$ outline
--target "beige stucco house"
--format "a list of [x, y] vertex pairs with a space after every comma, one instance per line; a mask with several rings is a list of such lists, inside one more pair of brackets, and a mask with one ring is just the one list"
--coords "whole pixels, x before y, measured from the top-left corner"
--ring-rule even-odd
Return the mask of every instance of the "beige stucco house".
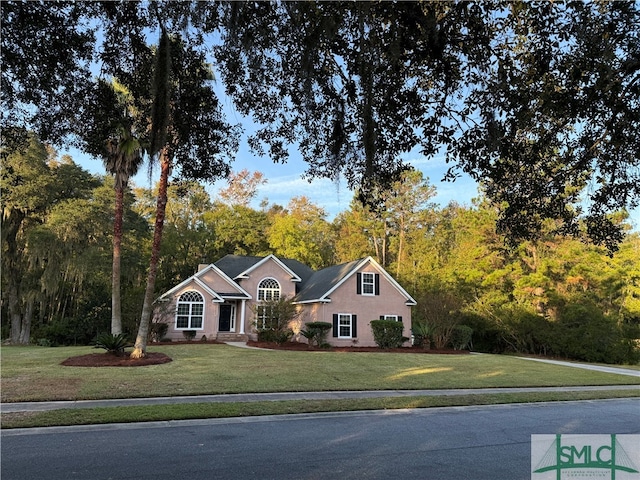
[[265, 299], [292, 297], [302, 314], [292, 325], [295, 341], [307, 341], [299, 332], [306, 322], [320, 321], [332, 323], [333, 328], [328, 335], [328, 342], [335, 346], [375, 346], [370, 320], [383, 318], [401, 321], [404, 326], [404, 336], [410, 337], [411, 319], [411, 307], [417, 303], [374, 259], [370, 257], [316, 271], [295, 260], [278, 258], [274, 255], [263, 257], [228, 255], [213, 264], [200, 266], [197, 273], [160, 296], [156, 304], [154, 321], [168, 323], [167, 337], [176, 340], [184, 340], [183, 331], [196, 331], [196, 338], [218, 339], [223, 341], [257, 339], [256, 326], [260, 321], [257, 306]]

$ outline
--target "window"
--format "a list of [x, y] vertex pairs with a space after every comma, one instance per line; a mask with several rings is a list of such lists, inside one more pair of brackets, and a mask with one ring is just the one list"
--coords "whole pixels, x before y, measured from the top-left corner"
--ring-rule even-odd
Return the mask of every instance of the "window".
[[340, 338], [357, 338], [357, 316], [353, 314], [346, 314], [343, 313], [339, 314], [333, 314], [333, 337]]
[[380, 315], [380, 320], [389, 320], [402, 322], [402, 316], [396, 315]]
[[256, 308], [256, 326], [260, 329], [268, 329], [273, 327], [273, 320], [272, 309], [267, 306], [263, 305], [258, 305]]
[[182, 294], [178, 299], [176, 313], [176, 329], [202, 329], [203, 325], [204, 305], [204, 299], [200, 293], [193, 291], [189, 291]]
[[380, 275], [368, 272], [358, 272], [356, 281], [357, 285], [357, 289], [356, 293], [359, 295], [364, 295], [369, 296], [380, 295]]
[[278, 300], [280, 297], [280, 286], [276, 279], [270, 278], [266, 278], [261, 281], [258, 286], [258, 301], [267, 300]]
[[[280, 299], [280, 286], [277, 280], [270, 278], [265, 278], [258, 284], [258, 301], [265, 301], [267, 302]], [[275, 321], [277, 324], [277, 319], [274, 318], [274, 313], [271, 307], [264, 305], [258, 305], [256, 311], [256, 321], [257, 327], [262, 329], [273, 328]]]
[[351, 332], [352, 328], [351, 327], [352, 323], [351, 314], [340, 314], [338, 320], [338, 338], [351, 338], [352, 336]]
[[375, 291], [375, 278], [373, 273], [362, 273], [362, 295], [374, 295]]

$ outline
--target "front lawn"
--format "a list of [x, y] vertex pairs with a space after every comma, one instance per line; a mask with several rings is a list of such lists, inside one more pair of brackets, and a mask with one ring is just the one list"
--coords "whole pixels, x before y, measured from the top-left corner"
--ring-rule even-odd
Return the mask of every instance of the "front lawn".
[[474, 388], [503, 387], [640, 384], [640, 378], [609, 374], [522, 360], [514, 357], [497, 355], [451, 355], [387, 353], [306, 352], [254, 350], [214, 344], [152, 346], [149, 350], [162, 352], [173, 358], [171, 363], [141, 367], [106, 367], [94, 368], [61, 366], [60, 362], [69, 357], [98, 351], [89, 347], [3, 347], [1, 351], [2, 402], [145, 397], [256, 392], [302, 391]]

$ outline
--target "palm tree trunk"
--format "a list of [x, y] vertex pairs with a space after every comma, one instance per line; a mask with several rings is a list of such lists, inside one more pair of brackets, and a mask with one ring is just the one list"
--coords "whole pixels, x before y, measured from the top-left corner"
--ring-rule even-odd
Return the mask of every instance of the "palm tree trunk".
[[131, 358], [141, 358], [145, 356], [152, 313], [157, 268], [159, 260], [161, 243], [167, 200], [167, 195], [168, 179], [170, 171], [170, 162], [168, 157], [167, 146], [161, 150], [160, 156], [161, 172], [159, 183], [155, 224], [151, 258], [141, 318], [137, 336]]
[[124, 186], [115, 186], [115, 212], [114, 221], [113, 244], [112, 277], [112, 305], [111, 328], [111, 334], [116, 335], [122, 333], [121, 289], [121, 244], [123, 232], [122, 225], [123, 227], [124, 195]]

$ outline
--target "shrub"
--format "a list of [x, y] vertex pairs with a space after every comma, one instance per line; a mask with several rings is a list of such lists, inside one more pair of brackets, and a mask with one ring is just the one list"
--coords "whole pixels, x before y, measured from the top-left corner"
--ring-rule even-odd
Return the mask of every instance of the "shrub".
[[452, 335], [450, 343], [455, 350], [460, 350], [467, 349], [471, 342], [473, 331], [471, 327], [464, 325], [457, 325], [454, 329]]
[[421, 347], [425, 349], [430, 349], [431, 345], [431, 327], [425, 322], [416, 322], [412, 327], [413, 341], [413, 345], [417, 347]]
[[153, 342], [158, 342], [162, 340], [166, 335], [168, 330], [169, 324], [162, 322], [152, 322], [150, 326], [149, 333], [149, 340]]
[[554, 334], [551, 346], [552, 352], [557, 355], [587, 362], [614, 363], [637, 363], [639, 352], [635, 346], [633, 339], [626, 337], [624, 329], [619, 326], [616, 319], [603, 314], [597, 307], [586, 302], [581, 305], [575, 304], [569, 305], [561, 311], [559, 320], [554, 326]]
[[110, 333], [104, 333], [97, 336], [95, 343], [95, 348], [100, 348], [104, 349], [108, 352], [117, 355], [123, 355], [126, 347], [131, 345], [127, 341], [126, 335], [122, 333], [114, 335]]
[[58, 318], [53, 318], [49, 323], [42, 325], [33, 325], [31, 336], [38, 342], [42, 341], [46, 344], [53, 346], [70, 345], [92, 345], [98, 332], [108, 328], [106, 324], [93, 323], [90, 319], [79, 316], [78, 317]]
[[431, 342], [436, 349], [440, 349], [445, 348], [450, 341], [455, 326], [459, 324], [460, 318], [460, 312], [465, 304], [464, 299], [458, 294], [454, 293], [447, 287], [443, 285], [434, 285], [430, 290], [421, 293], [417, 299], [419, 307], [416, 313], [416, 318], [428, 323], [430, 327], [430, 338]]
[[290, 326], [291, 322], [301, 315], [297, 307], [291, 298], [281, 297], [280, 298], [263, 301], [254, 307], [254, 311], [257, 319], [254, 323], [258, 334], [258, 341], [273, 342], [279, 344], [285, 343], [291, 339], [294, 334]]
[[310, 346], [315, 345], [319, 347], [323, 347], [328, 344], [326, 340], [328, 333], [332, 328], [332, 324], [327, 322], [309, 322], [305, 324], [306, 329], [301, 330], [301, 334], [308, 340]]
[[258, 342], [266, 342], [280, 344], [278, 345], [288, 342], [292, 338], [294, 334], [292, 330], [288, 329], [284, 330], [266, 329], [258, 329]]
[[388, 349], [401, 347], [404, 342], [408, 340], [408, 338], [402, 336], [404, 326], [402, 322], [391, 320], [371, 320], [371, 326], [373, 331], [374, 339], [379, 348]]
[[196, 331], [194, 330], [184, 330], [183, 333], [184, 338], [188, 341], [192, 341], [195, 337], [196, 335]]

